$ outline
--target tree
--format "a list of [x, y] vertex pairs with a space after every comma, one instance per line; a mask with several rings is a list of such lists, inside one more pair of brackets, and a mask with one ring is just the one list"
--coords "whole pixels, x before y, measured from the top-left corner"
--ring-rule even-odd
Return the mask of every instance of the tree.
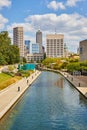
[[27, 58], [23, 57], [23, 63], [27, 63], [26, 59]]
[[11, 40], [9, 36], [7, 31], [2, 31], [0, 34], [0, 46], [5, 45], [6, 46], [11, 45]]
[[78, 62], [76, 63], [69, 63], [67, 66], [67, 70], [72, 73], [74, 71], [79, 71], [80, 69], [80, 63]]
[[5, 60], [4, 55], [3, 57], [2, 53], [0, 53], [0, 65], [8, 64], [7, 63]]
[[4, 31], [0, 33], [0, 63], [1, 65], [6, 64], [11, 64], [18, 63], [20, 59], [19, 50], [17, 46], [11, 45], [11, 40], [9, 36], [8, 37], [8, 32], [6, 31]]
[[8, 63], [10, 64], [17, 63], [20, 61], [19, 50], [19, 48], [17, 46], [13, 45], [12, 44], [9, 48], [9, 52], [8, 56], [9, 54], [9, 59]]

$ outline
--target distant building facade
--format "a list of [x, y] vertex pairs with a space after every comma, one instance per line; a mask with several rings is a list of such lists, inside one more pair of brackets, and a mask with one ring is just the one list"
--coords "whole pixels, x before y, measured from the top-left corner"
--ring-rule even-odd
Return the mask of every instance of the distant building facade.
[[65, 43], [64, 46], [64, 57], [67, 57], [65, 58], [69, 57], [69, 54], [68, 49]]
[[64, 35], [62, 34], [48, 34], [46, 37], [46, 56], [49, 57], [63, 57], [64, 55]]
[[30, 42], [32, 41], [28, 40], [25, 40], [24, 50], [25, 54], [26, 57], [26, 54], [30, 53]]
[[31, 47], [30, 52], [31, 54], [38, 53], [39, 53], [39, 45], [36, 43], [31, 43], [30, 49]]
[[37, 53], [33, 53], [35, 54], [27, 54], [26, 58], [27, 62], [41, 62], [43, 59], [44, 58], [43, 54]]
[[[27, 52], [25, 56], [26, 57], [27, 62], [39, 62], [43, 60], [44, 56], [43, 53], [40, 53], [40, 50], [39, 50], [40, 48], [39, 48], [39, 43], [37, 44], [37, 43], [32, 43], [31, 41], [30, 43], [28, 41], [25, 44], [27, 44], [25, 46], [27, 45], [28, 46], [29, 51], [26, 50], [25, 52]], [[28, 43], [29, 43], [29, 44]], [[26, 49], [26, 48], [25, 49]]]
[[41, 43], [42, 45], [42, 33], [39, 29], [36, 33], [36, 43]]
[[87, 59], [87, 39], [82, 41], [79, 43], [79, 48], [80, 54], [79, 52], [80, 56], [80, 61], [86, 61]]
[[13, 28], [13, 44], [17, 46], [18, 46], [20, 53], [20, 57], [24, 57], [24, 36], [23, 27], [17, 27]]
[[39, 53], [42, 53], [42, 33], [39, 29], [36, 33], [36, 42], [39, 46]]

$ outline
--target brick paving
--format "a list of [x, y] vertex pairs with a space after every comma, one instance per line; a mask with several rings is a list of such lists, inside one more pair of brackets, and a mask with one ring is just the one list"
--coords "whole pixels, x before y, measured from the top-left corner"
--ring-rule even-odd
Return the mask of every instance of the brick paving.
[[76, 78], [80, 80], [81, 81], [82, 81], [87, 84], [87, 76], [77, 76]]

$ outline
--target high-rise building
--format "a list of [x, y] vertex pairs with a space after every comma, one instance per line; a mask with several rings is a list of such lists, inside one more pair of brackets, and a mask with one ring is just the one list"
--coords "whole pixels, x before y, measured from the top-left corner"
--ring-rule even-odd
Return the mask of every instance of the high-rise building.
[[39, 50], [40, 52], [38, 53], [42, 53], [42, 33], [39, 29], [36, 33], [36, 43], [39, 44]]
[[17, 46], [18, 46], [20, 53], [20, 58], [24, 57], [24, 33], [23, 35], [24, 31], [23, 33], [23, 27], [16, 27], [14, 28], [13, 29], [13, 44]]
[[82, 41], [81, 41], [79, 45], [80, 55], [80, 61], [86, 61], [87, 59], [87, 39]]
[[26, 57], [26, 54], [30, 53], [30, 42], [32, 41], [28, 40], [25, 40], [24, 50], [25, 54]]
[[46, 56], [49, 57], [63, 57], [64, 55], [64, 35], [62, 34], [48, 34], [46, 37]]
[[41, 43], [42, 45], [42, 33], [39, 29], [36, 33], [36, 43]]

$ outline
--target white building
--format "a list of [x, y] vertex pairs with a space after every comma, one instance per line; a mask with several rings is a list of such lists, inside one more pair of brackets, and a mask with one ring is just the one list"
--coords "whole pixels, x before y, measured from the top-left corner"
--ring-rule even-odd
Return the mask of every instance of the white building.
[[63, 57], [64, 55], [64, 35], [62, 34], [48, 34], [46, 37], [46, 53], [47, 57]]

